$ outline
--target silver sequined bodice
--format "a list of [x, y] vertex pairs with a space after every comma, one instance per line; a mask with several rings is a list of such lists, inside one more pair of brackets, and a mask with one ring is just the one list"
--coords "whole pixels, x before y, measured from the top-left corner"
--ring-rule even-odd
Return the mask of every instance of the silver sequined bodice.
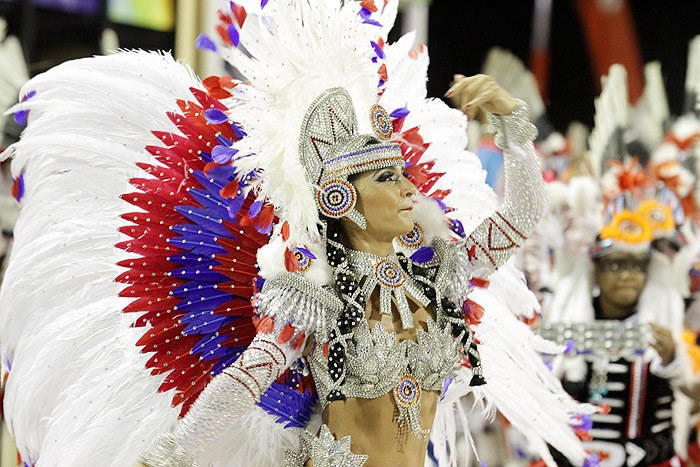
[[[355, 332], [353, 341], [349, 344], [346, 355], [346, 378], [343, 390], [347, 397], [366, 398], [377, 398], [392, 391], [404, 375], [411, 375], [423, 390], [442, 390], [444, 380], [455, 368], [462, 355], [459, 349], [460, 344], [447, 329], [441, 329], [430, 317], [427, 322], [427, 330], [417, 329], [417, 341], [407, 340], [397, 342], [396, 332], [385, 332], [379, 322], [371, 330], [367, 319], [362, 320]], [[309, 361], [319, 397], [323, 406], [327, 404], [326, 398], [331, 387], [328, 369], [328, 361], [324, 354], [322, 346], [317, 346], [310, 356]]]

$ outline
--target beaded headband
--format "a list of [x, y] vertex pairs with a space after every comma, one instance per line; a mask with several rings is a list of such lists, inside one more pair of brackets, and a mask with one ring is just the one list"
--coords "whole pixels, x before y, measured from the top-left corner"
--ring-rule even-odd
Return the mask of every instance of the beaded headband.
[[364, 230], [366, 226], [366, 219], [355, 208], [357, 197], [356, 190], [347, 178], [351, 175], [367, 171], [399, 165], [403, 167], [405, 163], [399, 145], [389, 141], [393, 132], [391, 120], [385, 109], [375, 104], [370, 110], [370, 118], [375, 135], [357, 134], [358, 123], [351, 97], [343, 88], [330, 88], [317, 97], [307, 111], [302, 124], [299, 152], [302, 164], [306, 171], [307, 178], [317, 191], [315, 196], [317, 208], [321, 214], [333, 218], [347, 217]]

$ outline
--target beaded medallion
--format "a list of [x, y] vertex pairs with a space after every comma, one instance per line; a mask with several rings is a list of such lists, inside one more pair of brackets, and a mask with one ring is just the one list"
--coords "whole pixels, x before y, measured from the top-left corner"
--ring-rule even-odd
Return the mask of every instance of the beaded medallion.
[[399, 265], [388, 259], [385, 259], [378, 262], [375, 267], [375, 276], [378, 282], [382, 285], [391, 288], [397, 288], [404, 284], [406, 277]]
[[402, 407], [410, 407], [419, 402], [421, 392], [420, 387], [415, 379], [409, 375], [404, 375], [394, 390], [394, 394], [397, 404]]
[[423, 230], [418, 224], [414, 223], [413, 229], [409, 232], [396, 238], [399, 244], [407, 248], [414, 249], [420, 247], [424, 241], [424, 235]]
[[318, 194], [318, 205], [326, 216], [334, 218], [344, 217], [354, 206], [356, 201], [356, 193], [354, 188], [349, 182], [341, 180], [333, 180], [324, 184]]
[[292, 254], [296, 257], [299, 263], [299, 271], [302, 272], [306, 271], [311, 265], [312, 259], [307, 253], [309, 252], [307, 248], [303, 247], [291, 247], [290, 250]]
[[371, 120], [372, 126], [376, 134], [382, 139], [386, 140], [392, 137], [393, 131], [393, 126], [391, 122], [390, 117], [386, 110], [381, 105], [374, 105], [371, 110]]
[[410, 432], [422, 439], [427, 439], [429, 431], [422, 428], [420, 411], [421, 409], [421, 388], [415, 378], [408, 374], [401, 377], [393, 392], [398, 413], [396, 416], [396, 420], [400, 427], [407, 424]]

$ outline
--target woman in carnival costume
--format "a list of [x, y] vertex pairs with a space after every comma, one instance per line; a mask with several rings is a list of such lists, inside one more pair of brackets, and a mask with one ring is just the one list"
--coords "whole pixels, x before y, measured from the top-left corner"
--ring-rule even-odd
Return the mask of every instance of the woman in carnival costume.
[[201, 82], [166, 55], [133, 52], [66, 63], [26, 84], [16, 115], [29, 121], [22, 140], [12, 148], [13, 172], [25, 186], [15, 248], [0, 299], [3, 369], [9, 372], [5, 405], [10, 425], [26, 465], [128, 465], [138, 460], [148, 466], [235, 465], [423, 465], [430, 435], [443, 465], [456, 462], [446, 441], [453, 436], [452, 401], [469, 392], [510, 419], [553, 466], [545, 444], [550, 443], [580, 465], [587, 458], [570, 424], [580, 428], [574, 414], [597, 410], [569, 399], [536, 352], [557, 353], [558, 347], [535, 336], [503, 305], [510, 298], [492, 292], [487, 283], [510, 280], [507, 261], [546, 207], [526, 109], [485, 76], [460, 80], [451, 91], [465, 97], [465, 107], [494, 111], [499, 143], [506, 152], [506, 198], [498, 211], [473, 155], [464, 151], [466, 118], [437, 100], [426, 99], [427, 53], [411, 50], [412, 34], [391, 45], [384, 43], [395, 18], [397, 2], [281, 2], [238, 2], [219, 12], [218, 43], [202, 35], [198, 45], [218, 51], [244, 75], [246, 83], [213, 76]]

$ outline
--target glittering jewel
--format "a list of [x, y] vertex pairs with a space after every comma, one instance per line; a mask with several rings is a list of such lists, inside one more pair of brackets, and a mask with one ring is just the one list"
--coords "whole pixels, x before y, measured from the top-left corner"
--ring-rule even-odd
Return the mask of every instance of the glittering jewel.
[[318, 203], [323, 213], [329, 217], [336, 218], [342, 217], [346, 214], [354, 207], [356, 200], [356, 192], [354, 188], [349, 182], [340, 180], [332, 180], [323, 185], [321, 189], [318, 193]]
[[362, 290], [365, 297], [370, 297], [377, 286], [380, 290], [380, 313], [390, 315], [392, 314], [391, 301], [391, 295], [395, 297], [403, 329], [409, 329], [414, 327], [412, 314], [406, 296], [406, 291], [423, 306], [427, 306], [430, 302], [416, 282], [410, 277], [406, 275], [398, 263], [398, 258], [394, 252], [385, 258], [358, 251], [350, 251], [352, 265], [359, 277], [363, 278], [364, 282]]
[[381, 105], [374, 105], [371, 110], [371, 118], [372, 126], [375, 132], [380, 138], [385, 140], [391, 138], [393, 131], [393, 126], [386, 110]]
[[413, 249], [419, 247], [423, 243], [424, 239], [424, 235], [423, 230], [418, 224], [414, 224], [413, 229], [409, 232], [405, 234], [398, 237], [397, 238], [398, 243], [403, 246], [409, 248]]

